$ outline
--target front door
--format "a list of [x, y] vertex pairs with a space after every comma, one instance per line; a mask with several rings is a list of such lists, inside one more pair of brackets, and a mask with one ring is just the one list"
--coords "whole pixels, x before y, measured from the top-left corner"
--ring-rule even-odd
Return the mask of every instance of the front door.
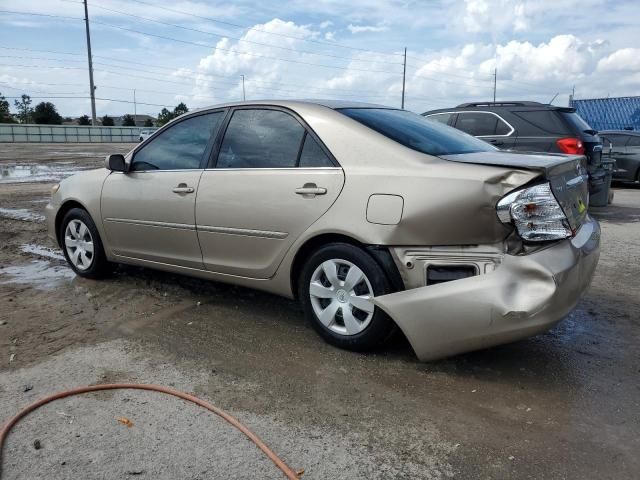
[[235, 109], [220, 145], [216, 167], [205, 171], [201, 178], [196, 207], [196, 222], [205, 268], [218, 273], [263, 279], [271, 277], [294, 241], [313, 223], [325, 213], [340, 193], [344, 182], [343, 172], [314, 134], [307, 131], [300, 121], [287, 111], [262, 107]]
[[107, 239], [114, 253], [120, 256], [194, 268], [203, 268], [203, 263], [195, 226], [195, 203], [198, 185], [216, 133], [224, 115], [223, 110], [187, 117], [155, 135], [134, 152], [128, 173], [111, 172], [103, 185], [101, 211]]

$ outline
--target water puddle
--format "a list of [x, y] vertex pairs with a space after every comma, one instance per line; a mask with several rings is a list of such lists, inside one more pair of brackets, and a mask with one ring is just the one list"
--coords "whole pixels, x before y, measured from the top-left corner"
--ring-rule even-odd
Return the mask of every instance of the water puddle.
[[43, 222], [45, 219], [44, 215], [36, 213], [30, 210], [26, 209], [20, 209], [0, 208], [0, 217], [3, 217], [15, 220], [29, 221], [36, 222]]
[[77, 166], [70, 162], [57, 162], [44, 165], [39, 164], [17, 165], [0, 165], [0, 184], [19, 183], [57, 182], [80, 171], [95, 167]]
[[5, 277], [10, 277], [0, 281], [0, 284], [27, 284], [43, 290], [49, 290], [70, 282], [77, 275], [68, 267], [64, 266], [52, 265], [49, 261], [41, 260], [32, 260], [30, 263], [16, 266], [0, 267], [0, 278]]
[[65, 258], [63, 254], [50, 248], [38, 245], [32, 244], [24, 244], [20, 247], [23, 252], [34, 255], [53, 259], [63, 261], [65, 261]]

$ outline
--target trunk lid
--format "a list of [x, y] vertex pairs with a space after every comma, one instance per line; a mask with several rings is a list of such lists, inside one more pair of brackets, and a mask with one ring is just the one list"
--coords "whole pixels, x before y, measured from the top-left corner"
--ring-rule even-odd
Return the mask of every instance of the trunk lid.
[[588, 196], [588, 175], [585, 166], [586, 158], [580, 155], [546, 154], [524, 154], [506, 151], [496, 151], [454, 155], [445, 155], [440, 158], [456, 162], [480, 164], [531, 170], [540, 172], [549, 183], [554, 194], [569, 222], [570, 227], [575, 231], [581, 226], [587, 214]]

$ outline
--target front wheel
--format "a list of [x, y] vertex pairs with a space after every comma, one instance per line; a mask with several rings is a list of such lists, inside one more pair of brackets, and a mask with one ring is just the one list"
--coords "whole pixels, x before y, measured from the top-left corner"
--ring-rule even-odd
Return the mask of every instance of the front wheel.
[[98, 231], [90, 215], [84, 209], [74, 208], [66, 212], [60, 227], [60, 238], [63, 251], [67, 261], [76, 274], [89, 278], [100, 278], [108, 272], [109, 266]]
[[358, 247], [343, 243], [334, 243], [326, 246], [318, 250], [307, 260], [300, 275], [298, 293], [307, 317], [316, 331], [329, 343], [338, 347], [358, 351], [369, 350], [380, 346], [392, 333], [395, 326], [392, 320], [373, 303], [373, 297], [391, 293], [391, 285], [382, 269], [371, 256]]

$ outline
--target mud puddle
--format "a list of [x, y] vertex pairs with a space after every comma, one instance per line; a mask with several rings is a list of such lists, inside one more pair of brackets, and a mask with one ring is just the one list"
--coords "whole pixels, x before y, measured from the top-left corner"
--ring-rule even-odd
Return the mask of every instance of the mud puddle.
[[43, 260], [33, 260], [29, 263], [21, 265], [4, 267], [0, 267], [0, 284], [28, 284], [41, 290], [50, 290], [70, 282], [76, 277], [75, 273], [68, 267], [59, 265], [52, 265], [49, 261]]
[[0, 208], [0, 217], [2, 217], [14, 220], [19, 220], [33, 222], [43, 222], [45, 219], [44, 215], [40, 214], [28, 209], [20, 208], [16, 209], [8, 208]]
[[23, 244], [20, 248], [22, 252], [41, 257], [43, 257], [61, 261], [65, 261], [64, 255], [58, 251], [50, 248], [34, 244]]
[[58, 162], [45, 165], [41, 164], [5, 165], [0, 166], [0, 184], [14, 183], [41, 182], [56, 182], [81, 171], [92, 167], [83, 167], [75, 165], [71, 162]]

